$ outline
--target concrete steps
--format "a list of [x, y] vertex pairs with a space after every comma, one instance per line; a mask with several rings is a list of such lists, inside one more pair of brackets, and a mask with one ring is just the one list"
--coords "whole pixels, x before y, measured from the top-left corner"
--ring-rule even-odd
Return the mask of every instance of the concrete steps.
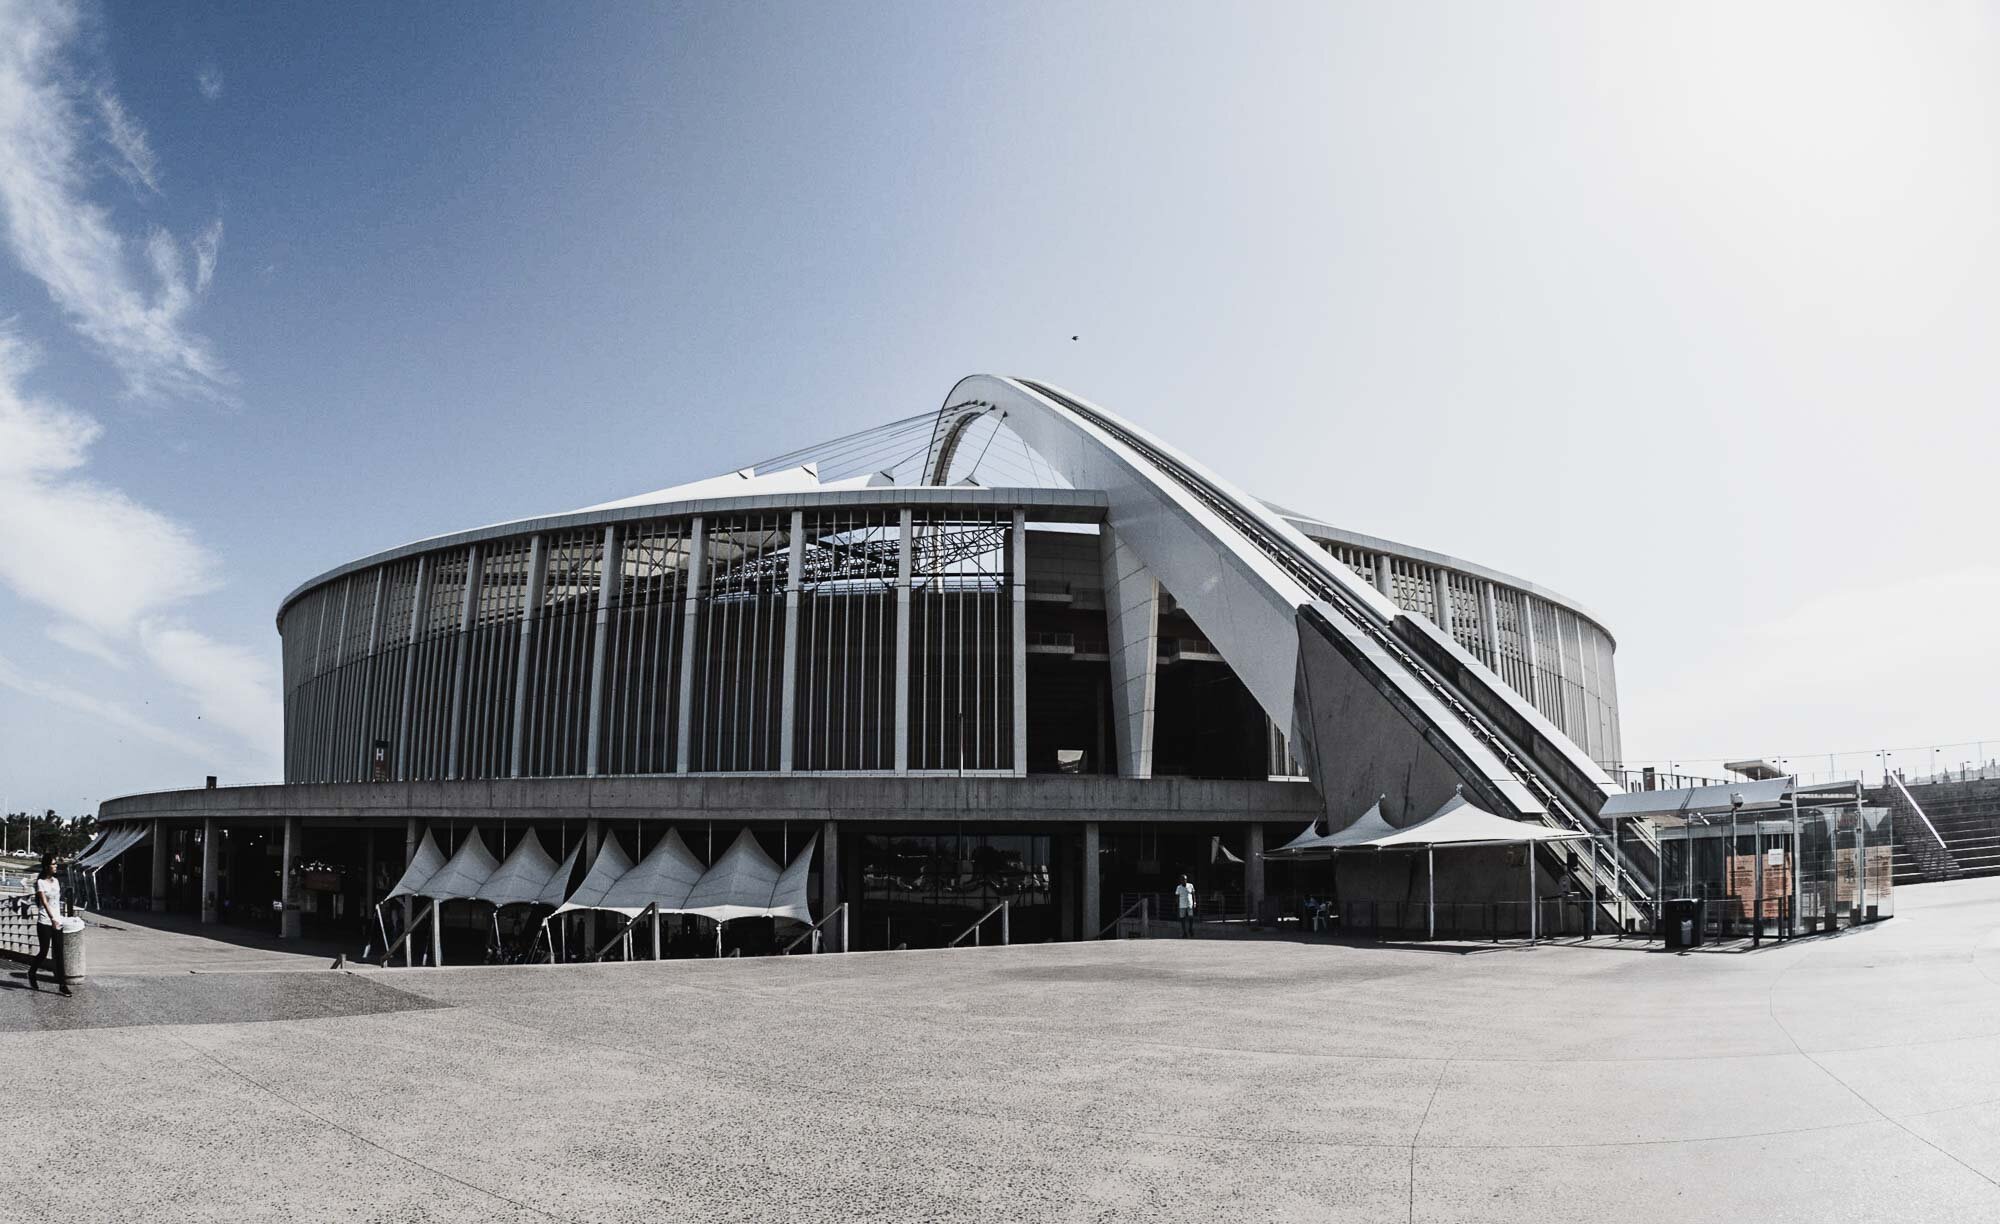
[[[2000, 875], [2000, 779], [1911, 786], [1909, 792], [1949, 849], [1956, 866], [1955, 876], [1971, 877]], [[1919, 882], [1926, 877], [1922, 835], [1913, 838], [1907, 833], [1894, 787], [1869, 791], [1869, 801], [1899, 811], [1893, 873], [1896, 884]]]

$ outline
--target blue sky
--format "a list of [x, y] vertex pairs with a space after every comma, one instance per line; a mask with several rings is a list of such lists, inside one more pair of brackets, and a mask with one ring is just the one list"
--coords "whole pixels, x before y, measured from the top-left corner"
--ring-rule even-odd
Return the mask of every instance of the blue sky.
[[0, 804], [72, 811], [126, 790], [277, 777], [275, 604], [295, 583], [341, 561], [421, 535], [628, 495], [933, 406], [965, 372], [1046, 376], [1139, 421], [1260, 494], [1353, 528], [1475, 559], [1563, 591], [1600, 613], [1616, 635], [1628, 752], [1680, 760], [1998, 739], [1995, 526], [1995, 14], [1979, 6], [1162, 5], [380, 6], [0, 4]]

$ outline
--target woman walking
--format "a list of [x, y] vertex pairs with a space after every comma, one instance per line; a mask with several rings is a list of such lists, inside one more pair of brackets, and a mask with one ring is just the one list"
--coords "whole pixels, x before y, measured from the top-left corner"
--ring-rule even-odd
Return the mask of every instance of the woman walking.
[[52, 945], [54, 949], [54, 980], [61, 994], [67, 996], [73, 994], [66, 981], [66, 969], [63, 943], [59, 937], [62, 905], [61, 885], [56, 876], [52, 855], [45, 855], [42, 859], [38, 876], [34, 884], [36, 915], [37, 951], [28, 973], [30, 989], [39, 990], [37, 974], [48, 958]]

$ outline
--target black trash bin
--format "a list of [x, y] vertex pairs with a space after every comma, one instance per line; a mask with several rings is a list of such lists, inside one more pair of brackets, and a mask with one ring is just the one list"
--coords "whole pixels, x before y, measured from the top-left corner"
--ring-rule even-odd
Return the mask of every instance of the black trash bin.
[[1705, 914], [1705, 903], [1703, 898], [1676, 898], [1665, 901], [1663, 907], [1663, 938], [1666, 948], [1682, 949], [1700, 946], [1703, 941]]

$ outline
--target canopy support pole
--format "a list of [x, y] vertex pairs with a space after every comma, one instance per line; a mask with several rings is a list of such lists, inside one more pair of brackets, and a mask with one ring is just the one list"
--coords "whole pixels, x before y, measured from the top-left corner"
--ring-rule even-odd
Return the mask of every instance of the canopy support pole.
[[1589, 936], [1594, 939], [1597, 934], [1597, 927], [1600, 887], [1600, 867], [1598, 841], [1594, 835], [1590, 840], [1591, 874], [1592, 891], [1589, 921]]
[[434, 899], [431, 909], [432, 963], [433, 967], [443, 967], [440, 909], [442, 899]]
[[1436, 940], [1435, 912], [1435, 857], [1434, 846], [1426, 846], [1427, 868], [1427, 939]]
[[657, 901], [649, 907], [651, 914], [651, 941], [652, 959], [658, 961], [662, 959], [662, 942], [661, 919]]
[[1524, 857], [1527, 867], [1530, 901], [1528, 930], [1530, 943], [1536, 943], [1538, 936], [1538, 883], [1535, 875], [1534, 842], [1524, 842]]

